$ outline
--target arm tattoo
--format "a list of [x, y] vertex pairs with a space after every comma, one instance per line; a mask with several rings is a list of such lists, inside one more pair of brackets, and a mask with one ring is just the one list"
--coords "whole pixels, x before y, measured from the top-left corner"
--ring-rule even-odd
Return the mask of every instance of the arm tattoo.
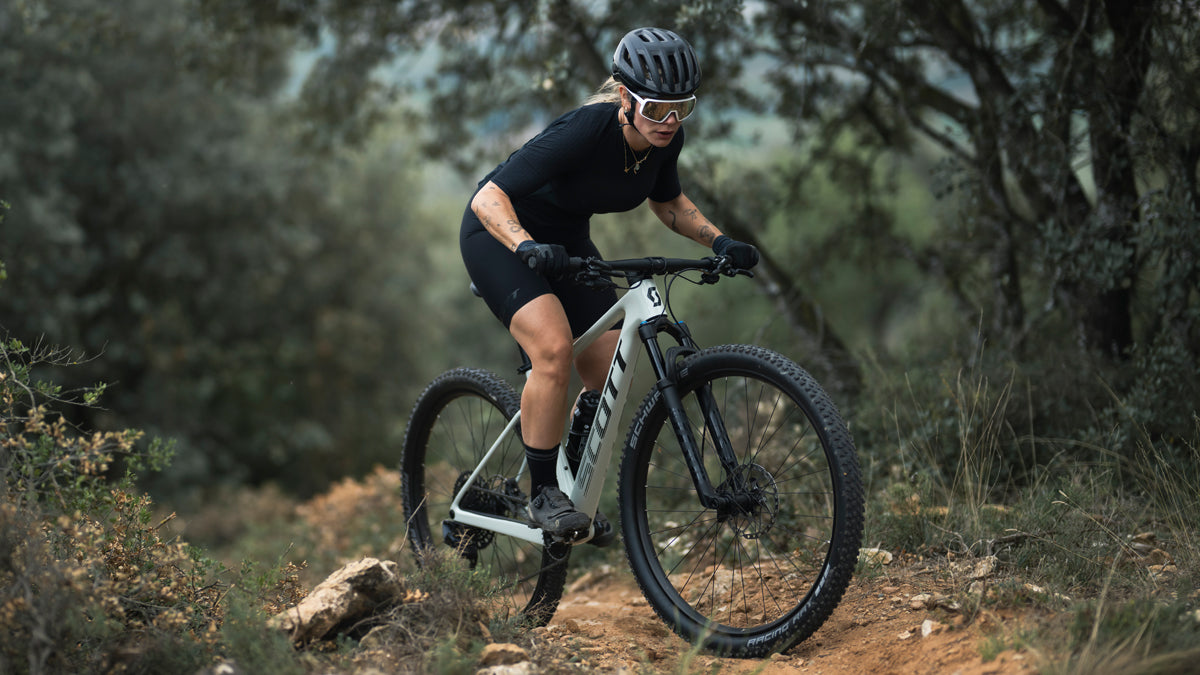
[[669, 228], [677, 233], [680, 231], [677, 224], [677, 215], [674, 210], [669, 210], [667, 212], [670, 216], [670, 222], [667, 224]]

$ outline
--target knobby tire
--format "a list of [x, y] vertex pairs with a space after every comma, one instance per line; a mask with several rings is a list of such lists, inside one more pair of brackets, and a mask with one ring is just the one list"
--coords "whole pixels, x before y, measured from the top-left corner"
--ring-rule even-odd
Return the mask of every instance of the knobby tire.
[[[487, 570], [494, 583], [487, 595], [507, 599], [511, 611], [531, 627], [547, 624], [555, 612], [566, 580], [570, 547], [563, 544], [538, 545], [496, 533], [452, 523], [444, 527], [457, 486], [461, 487], [520, 407], [520, 398], [509, 383], [488, 370], [461, 368], [444, 373], [427, 386], [414, 405], [403, 442], [401, 462], [403, 504], [410, 539], [418, 565], [429, 565], [431, 552], [450, 550], [473, 568]], [[498, 460], [494, 458], [459, 506], [470, 503], [472, 509], [524, 521], [528, 487], [515, 482], [525, 457], [518, 430], [504, 443]]]
[[[754, 507], [718, 511], [702, 507], [671, 423], [664, 398], [657, 388], [644, 399], [634, 417], [621, 460], [619, 490], [625, 550], [635, 577], [657, 614], [682, 637], [718, 654], [751, 658], [785, 650], [808, 637], [830, 616], [848, 585], [857, 560], [862, 530], [863, 507], [860, 471], [852, 439], [835, 406], [813, 378], [793, 362], [770, 350], [744, 344], [707, 349], [680, 363], [678, 383], [692, 432], [703, 451], [704, 465], [717, 492], [746, 494]], [[737, 460], [731, 476], [718, 460], [712, 434], [700, 412], [698, 392], [711, 391]]]

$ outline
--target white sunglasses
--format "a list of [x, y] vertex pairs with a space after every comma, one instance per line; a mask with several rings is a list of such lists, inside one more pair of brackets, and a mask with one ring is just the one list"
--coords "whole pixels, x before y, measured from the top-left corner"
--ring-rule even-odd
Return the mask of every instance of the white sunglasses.
[[636, 100], [638, 112], [653, 123], [664, 123], [673, 112], [676, 116], [677, 120], [681, 122], [690, 116], [696, 107], [697, 99], [695, 95], [682, 99], [674, 99], [668, 100], [664, 99], [644, 98], [629, 90], [630, 95]]

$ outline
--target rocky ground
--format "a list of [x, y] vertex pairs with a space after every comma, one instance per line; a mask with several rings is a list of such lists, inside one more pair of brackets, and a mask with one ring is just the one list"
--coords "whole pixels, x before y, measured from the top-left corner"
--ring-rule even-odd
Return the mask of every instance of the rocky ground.
[[[1004, 648], [1037, 615], [1031, 604], [1012, 603], [1015, 588], [1046, 596], [1046, 590], [1006, 580], [1007, 610], [995, 602], [971, 600], [992, 593], [996, 568], [994, 557], [961, 562], [917, 560], [860, 570], [834, 614], [813, 636], [788, 651], [765, 660], [721, 658], [695, 652], [660, 620], [644, 598], [627, 568], [601, 564], [574, 579], [549, 625], [487, 645], [473, 670], [480, 675], [555, 675], [584, 672], [613, 673], [618, 675], [715, 673], [740, 674], [840, 673], [1006, 675], [1037, 671], [1038, 655]], [[385, 597], [421, 612], [434, 596], [407, 588], [394, 562], [366, 559], [349, 564], [316, 587], [306, 599], [274, 619], [300, 643], [318, 638], [349, 617], [360, 615]], [[357, 652], [355, 673], [428, 672], [431, 664], [420, 650], [397, 650], [407, 640], [397, 640], [395, 624], [386, 624], [364, 638]], [[491, 638], [481, 620], [468, 614], [455, 619], [460, 628], [472, 628], [473, 640]], [[455, 669], [473, 667], [460, 661]]]
[[787, 653], [774, 656], [767, 662], [689, 654], [689, 645], [674, 635], [649, 607], [627, 569], [606, 567], [580, 578], [566, 594], [552, 623], [533, 632], [533, 662], [541, 654], [563, 660], [574, 657], [577, 663], [597, 672], [643, 673], [648, 665], [661, 672], [775, 673], [874, 673], [1004, 674], [1034, 672], [1033, 655], [1004, 650], [984, 661], [985, 644], [1007, 619], [985, 612], [968, 624], [948, 596], [953, 581], [919, 564], [881, 574], [857, 577], [833, 615], [816, 634]]
[[[580, 672], [689, 674], [694, 673], [866, 673], [1011, 674], [1033, 672], [1047, 663], [1045, 654], [1008, 648], [1021, 636], [1061, 627], [1065, 613], [1056, 615], [1052, 608], [1070, 606], [1069, 599], [1052, 589], [1041, 589], [1012, 576], [1016, 570], [991, 556], [956, 560], [952, 554], [927, 559], [868, 549], [843, 599], [826, 624], [807, 640], [768, 661], [721, 658], [695, 653], [657, 617], [624, 564], [574, 563], [569, 585], [550, 625], [523, 635], [489, 636], [480, 619], [463, 617], [470, 642], [493, 642], [483, 661], [466, 667], [501, 674], [555, 675]], [[382, 471], [369, 485], [345, 484], [306, 508], [306, 520], [315, 532], [343, 533], [344, 529], [334, 525], [356, 520], [367, 494], [392, 495], [399, 478]], [[356, 673], [411, 672], [429, 667], [429, 653], [398, 653], [387, 645], [406, 644], [413, 640], [365, 639], [353, 658]], [[374, 560], [389, 570], [380, 575], [373, 565], [367, 581], [347, 584], [365, 594], [367, 606], [377, 601], [376, 593], [394, 598], [407, 584], [395, 563]], [[324, 545], [337, 551], [348, 548], [333, 540]], [[424, 603], [420, 592], [403, 602]], [[393, 557], [404, 560], [402, 539]], [[327, 617], [326, 628], [341, 620]], [[319, 585], [310, 596], [322, 596]], [[311, 612], [319, 620], [321, 609]], [[515, 642], [511, 649], [501, 644]]]

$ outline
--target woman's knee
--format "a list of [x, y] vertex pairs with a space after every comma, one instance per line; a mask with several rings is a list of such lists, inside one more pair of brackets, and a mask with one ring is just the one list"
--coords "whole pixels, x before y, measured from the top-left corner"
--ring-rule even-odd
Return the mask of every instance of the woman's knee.
[[573, 342], [569, 331], [545, 331], [526, 349], [535, 370], [540, 370], [547, 375], [554, 375], [564, 378], [569, 378], [573, 354]]
[[555, 296], [547, 294], [532, 300], [515, 313], [510, 325], [510, 331], [531, 359], [534, 368], [547, 374], [562, 373], [569, 375], [573, 353], [573, 341], [569, 324], [560, 302]]

